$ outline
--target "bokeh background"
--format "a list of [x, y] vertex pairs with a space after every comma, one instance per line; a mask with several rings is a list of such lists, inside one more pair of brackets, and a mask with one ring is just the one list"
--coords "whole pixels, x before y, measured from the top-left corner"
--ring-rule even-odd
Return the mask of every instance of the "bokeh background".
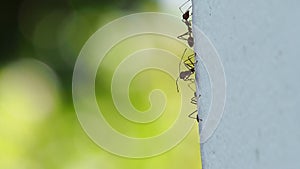
[[[41, 168], [45, 169], [64, 168], [115, 168], [114, 160], [120, 161], [121, 157], [115, 156], [111, 158], [87, 137], [77, 120], [72, 101], [72, 74], [76, 59], [83, 45], [92, 34], [102, 26], [115, 19], [131, 13], [153, 11], [166, 11], [175, 14], [180, 14], [178, 7], [182, 1], [136, 0], [89, 1], [77, 0], [65, 0], [59, 1], [47, 0], [43, 1], [33, 0], [13, 0], [1, 2], [0, 11], [0, 18], [1, 22], [0, 31], [1, 42], [0, 61], [0, 168], [14, 169], [31, 168], [29, 169]], [[144, 99], [133, 100], [133, 104], [143, 110], [149, 106], [147, 100], [137, 91], [133, 91], [133, 97]], [[120, 162], [130, 168], [147, 168], [144, 163], [128, 162], [128, 159]], [[161, 163], [153, 163], [152, 166], [168, 168], [162, 158]], [[158, 131], [165, 128], [171, 122], [172, 118], [160, 125]], [[149, 132], [138, 133], [138, 137], [150, 135], [153, 130], [145, 130]], [[192, 160], [188, 163], [184, 163], [184, 168], [192, 164], [193, 160], [186, 156], [187, 160]], [[130, 130], [117, 126], [123, 132], [130, 134]], [[156, 81], [153, 85], [167, 84], [164, 80], [160, 82]], [[100, 78], [98, 86], [103, 87], [105, 82]], [[168, 91], [175, 94], [175, 85]], [[104, 101], [107, 96], [98, 94]], [[136, 78], [143, 80], [143, 75]], [[169, 78], [162, 75], [160, 78]], [[148, 72], [149, 77], [153, 74]]]

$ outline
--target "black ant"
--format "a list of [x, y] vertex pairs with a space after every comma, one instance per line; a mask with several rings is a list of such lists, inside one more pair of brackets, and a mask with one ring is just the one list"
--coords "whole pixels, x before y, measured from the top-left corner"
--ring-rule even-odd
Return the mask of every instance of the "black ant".
[[[194, 95], [191, 99], [190, 103], [195, 104], [193, 105], [197, 105], [197, 103], [198, 99], [201, 97], [200, 93], [197, 97], [197, 94], [195, 90], [196, 89], [193, 89], [191, 85], [195, 83], [193, 82], [191, 83], [189, 83], [188, 86], [190, 89], [194, 91]], [[198, 111], [196, 109], [195, 111], [189, 114], [188, 117], [194, 119], [196, 119], [198, 123], [200, 123], [198, 122], [203, 120], [199, 118], [198, 113], [196, 117], [191, 116]]]
[[[187, 41], [188, 45], [191, 47], [193, 47], [194, 43], [194, 39], [192, 35], [192, 28], [190, 23], [189, 22], [185, 22], [188, 27], [188, 32], [187, 32], [183, 34], [178, 36], [177, 38], [183, 40]], [[187, 38], [184, 36], [188, 36]]]
[[[186, 40], [187, 41], [189, 46], [192, 47], [193, 47], [194, 43], [194, 38], [192, 36], [192, 26], [191, 21], [188, 20], [189, 18], [192, 14], [192, 12], [190, 16], [190, 11], [189, 11], [192, 6], [193, 5], [189, 6], [189, 8], [185, 11], [187, 12], [183, 12], [181, 8], [187, 3], [191, 0], [189, 0], [187, 1], [179, 7], [180, 11], [183, 13], [182, 18], [182, 22], [184, 22], [188, 29], [188, 32], [187, 32], [183, 34], [178, 36], [177, 38], [182, 40]], [[188, 36], [187, 38], [184, 36]]]
[[183, 14], [182, 16], [183, 20], [186, 20], [186, 22], [192, 14], [191, 12], [191, 15], [189, 13], [192, 6], [191, 4], [184, 13], [182, 10], [182, 7], [186, 5], [187, 3], [191, 1], [192, 0], [188, 0], [182, 4], [179, 8], [179, 9]]
[[[202, 95], [197, 96], [196, 92], [194, 92], [194, 95], [191, 99], [191, 103], [197, 105], [197, 102], [198, 98], [202, 97], [200, 96]], [[195, 111], [189, 114], [188, 117], [194, 119], [196, 119], [199, 124], [199, 121], [203, 122], [201, 121], [203, 120], [199, 118], [198, 113], [196, 117], [191, 116], [197, 112], [197, 110], [195, 110]]]
[[194, 81], [194, 79], [189, 77], [191, 76], [191, 75], [195, 73], [195, 64], [192, 60], [192, 57], [197, 55], [196, 54], [196, 53], [189, 55], [187, 59], [183, 62], [186, 67], [189, 70], [185, 71], [181, 71], [180, 68], [183, 58], [187, 50], [187, 48], [186, 48], [183, 53], [183, 54], [179, 63], [179, 76], [176, 80], [177, 92], [179, 92], [178, 83], [179, 78], [185, 81], [195, 82]]
[[[188, 69], [187, 71], [183, 71], [181, 72], [180, 68], [183, 58], [184, 57], [187, 50], [187, 48], [186, 48], [183, 53], [179, 64], [179, 76], [176, 80], [177, 92], [179, 92], [178, 82], [179, 78], [185, 81], [189, 81], [192, 82], [188, 84], [188, 87], [192, 90], [194, 91], [194, 96], [192, 97], [190, 102], [193, 104], [197, 105], [197, 102], [198, 98], [202, 95], [197, 96], [196, 92], [195, 91], [191, 86], [191, 84], [194, 84], [194, 78], [190, 78], [191, 75], [195, 73], [195, 64], [192, 60], [192, 57], [197, 55], [196, 54], [196, 53], [189, 55], [187, 59], [183, 62], [187, 69]], [[198, 111], [196, 109], [195, 111], [189, 114], [188, 117], [194, 119], [196, 119], [198, 123], [200, 123], [198, 122], [203, 120], [198, 117], [198, 113], [196, 117], [191, 116]]]

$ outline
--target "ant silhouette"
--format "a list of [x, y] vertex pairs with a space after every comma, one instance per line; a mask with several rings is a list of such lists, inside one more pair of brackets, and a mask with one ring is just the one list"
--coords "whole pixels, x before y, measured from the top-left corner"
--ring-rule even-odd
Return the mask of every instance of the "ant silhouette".
[[[191, 103], [197, 105], [197, 101], [201, 96], [202, 95], [197, 96], [196, 92], [194, 92], [194, 95], [191, 99]], [[199, 118], [198, 113], [196, 117], [193, 117], [193, 113], [194, 115], [197, 111], [196, 109], [195, 111], [189, 114], [188, 117], [194, 119], [196, 119], [199, 124], [199, 121], [203, 122], [201, 121], [203, 120]]]
[[179, 76], [176, 80], [177, 92], [179, 92], [178, 81], [180, 79], [181, 79], [185, 81], [189, 81], [193, 83], [194, 81], [194, 79], [189, 77], [191, 76], [191, 75], [195, 73], [195, 64], [192, 60], [192, 57], [197, 55], [196, 54], [194, 51], [194, 54], [189, 55], [187, 59], [183, 62], [185, 66], [188, 70], [186, 71], [181, 71], [181, 69], [180, 69], [183, 58], [184, 57], [187, 50], [187, 48], [186, 48], [183, 53], [183, 54], [179, 63]]
[[179, 9], [182, 13], [183, 15], [182, 16], [183, 20], [186, 20], [187, 21], [192, 14], [191, 12], [191, 15], [189, 14], [190, 12], [191, 7], [192, 9], [192, 5], [191, 5], [187, 8], [185, 12], [182, 11], [182, 7], [184, 7], [187, 3], [191, 1], [192, 0], [188, 0], [182, 4], [179, 8]]
[[[188, 45], [191, 47], [193, 47], [194, 43], [194, 39], [192, 35], [192, 30], [191, 23], [187, 21], [185, 23], [188, 27], [188, 32], [185, 33], [178, 36], [177, 38], [183, 40], [187, 41]], [[188, 36], [187, 38], [185, 37]]]
[[[192, 27], [191, 22], [186, 20], [182, 20], [186, 25], [188, 28], [188, 32], [185, 33], [178, 36], [177, 38], [183, 40], [187, 41], [188, 45], [191, 47], [193, 47], [194, 43], [194, 39], [192, 35]], [[189, 37], [186, 37], [187, 36]]]
[[[190, 103], [195, 104], [193, 105], [197, 105], [197, 103], [198, 99], [202, 96], [201, 95], [200, 93], [197, 97], [197, 94], [195, 90], [192, 86], [192, 85], [195, 86], [195, 84], [196, 83], [192, 82], [188, 84], [188, 87], [194, 92], [194, 96], [191, 98]], [[196, 117], [193, 116], [193, 114], [194, 114], [198, 111], [196, 110], [194, 111], [188, 115], [189, 118], [196, 119], [199, 124], [199, 121], [203, 122], [201, 121], [203, 120], [199, 118], [198, 113]]]
[[[190, 76], [195, 73], [195, 65], [197, 62], [196, 60], [195, 64], [192, 60], [192, 57], [197, 55], [196, 54], [196, 53], [189, 55], [187, 59], [183, 62], [186, 67], [189, 70], [185, 71], [181, 71], [180, 69], [183, 58], [185, 56], [187, 49], [188, 48], [186, 48], [183, 53], [179, 64], [179, 76], [176, 80], [177, 93], [178, 92], [179, 92], [178, 80], [181, 79], [185, 81], [189, 81], [190, 82], [188, 85], [189, 88], [194, 91], [194, 96], [192, 97], [190, 102], [193, 104], [197, 105], [197, 102], [198, 98], [202, 95], [197, 96], [196, 91], [190, 86], [195, 83], [194, 80], [195, 82], [194, 78], [191, 78]], [[196, 117], [193, 117], [193, 113], [194, 115], [197, 111], [196, 109], [195, 111], [189, 114], [188, 117], [194, 119], [196, 119], [198, 123], [200, 123], [198, 122], [203, 120], [198, 117], [198, 113]]]
[[[188, 20], [189, 18], [192, 14], [192, 12], [190, 15], [190, 9], [192, 6], [191, 4], [188, 9], [187, 8], [186, 12], [183, 12], [181, 8], [189, 2], [191, 0], [189, 0], [187, 1], [179, 7], [180, 11], [183, 13], [182, 18], [182, 22], [187, 26], [188, 30], [187, 32], [183, 34], [178, 36], [177, 38], [183, 40], [187, 41], [188, 45], [191, 47], [193, 47], [194, 43], [194, 39], [192, 35], [192, 27], [191, 20]], [[188, 36], [187, 38], [185, 37]]]

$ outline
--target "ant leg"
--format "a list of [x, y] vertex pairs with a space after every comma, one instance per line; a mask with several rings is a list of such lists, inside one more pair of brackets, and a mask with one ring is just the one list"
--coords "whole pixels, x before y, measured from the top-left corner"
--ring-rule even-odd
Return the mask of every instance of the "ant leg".
[[190, 33], [188, 32], [187, 32], [183, 34], [178, 36], [177, 38], [183, 40], [187, 40], [189, 39], [183, 37], [186, 36]]
[[[194, 64], [192, 63], [184, 63], [184, 65], [185, 65], [187, 69], [192, 71], [194, 68]], [[186, 62], [186, 61], [185, 60], [185, 62]]]
[[188, 117], [193, 119], [197, 119], [198, 118], [191, 116], [197, 112], [197, 110], [195, 110], [195, 111], [189, 114]]
[[[194, 91], [195, 90], [191, 88], [190, 84], [194, 83], [194, 79], [192, 78], [188, 78], [188, 77], [184, 79], [181, 79], [185, 81], [190, 81], [190, 83], [188, 85], [189, 88]], [[179, 93], [179, 88], [178, 81], [180, 77], [179, 76], [176, 80], [177, 93], [178, 91]]]
[[198, 97], [196, 91], [193, 87], [192, 89], [192, 86], [190, 85], [195, 84], [194, 81], [190, 83], [188, 83], [188, 87], [194, 92], [194, 96], [192, 97], [190, 102], [193, 104], [197, 105], [197, 102], [200, 97], [201, 97], [201, 94], [198, 95]]
[[192, 28], [191, 29], [192, 24], [191, 20], [187, 21], [187, 20], [182, 19], [182, 22], [187, 26], [189, 31], [187, 32], [191, 32]]
[[191, 103], [197, 105], [198, 100], [201, 96], [202, 95], [197, 96], [195, 91], [194, 93], [194, 97], [191, 98]]
[[[184, 13], [181, 8], [189, 2], [191, 0], [188, 0], [182, 4], [179, 8], [179, 10], [183, 13]], [[191, 6], [186, 10], [188, 10], [193, 6]]]
[[[188, 87], [192, 90], [195, 91], [191, 86], [191, 84], [195, 83], [194, 80], [194, 78], [188, 78], [188, 77], [184, 79], [181, 80], [188, 81], [191, 83], [188, 83]], [[179, 76], [176, 80], [177, 93], [178, 91], [179, 93], [179, 88], [178, 81], [180, 77]]]
[[194, 69], [195, 63], [191, 60], [195, 58], [191, 56], [195, 56], [195, 52], [194, 54], [189, 55], [187, 60], [184, 61], [185, 66], [190, 70], [190, 69]]
[[194, 59], [196, 55], [195, 54], [194, 52], [193, 54], [189, 55], [187, 60], [185, 60], [185, 62], [189, 61], [193, 66], [194, 64], [195, 63], [191, 60]]
[[188, 56], [188, 58], [189, 60], [195, 57], [196, 55], [195, 51], [194, 53]]
[[191, 103], [195, 105], [197, 105], [197, 96], [196, 98], [195, 96], [191, 98]]
[[[178, 66], [179, 71], [179, 75], [180, 75], [181, 71], [180, 67], [184, 56], [187, 50], [187, 49], [186, 47], [181, 57], [181, 59]], [[179, 92], [179, 88], [178, 83], [179, 77], [176, 79], [176, 82], [177, 92]]]
[[197, 91], [192, 87], [192, 84], [195, 88], [195, 83], [194, 79], [191, 78], [189, 81], [191, 82], [189, 84], [188, 82], [188, 86], [193, 92]]
[[[190, 5], [187, 10], [190, 10], [192, 7], [192, 5]], [[187, 0], [189, 1], [191, 0]], [[191, 14], [192, 16], [192, 13]]]
[[194, 78], [185, 77], [187, 78], [183, 79], [185, 81], [191, 81], [189, 82], [194, 83]]
[[196, 119], [199, 124], [199, 121], [203, 122], [201, 121], [203, 120], [199, 118], [198, 113], [196, 117], [191, 116], [197, 112], [197, 110], [196, 110], [187, 116], [190, 118], [195, 119]]

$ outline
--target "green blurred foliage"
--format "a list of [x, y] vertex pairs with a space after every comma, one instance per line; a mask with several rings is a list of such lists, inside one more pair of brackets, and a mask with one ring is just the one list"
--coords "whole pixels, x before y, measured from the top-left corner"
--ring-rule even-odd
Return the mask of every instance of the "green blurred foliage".
[[[0, 168], [17, 169], [23, 168], [38, 169], [47, 169], [64, 168], [68, 169], [85, 168], [115, 168], [126, 164], [128, 168], [147, 168], [151, 162], [152, 168], [175, 168], [166, 165], [165, 160], [170, 162], [178, 160], [191, 161], [180, 168], [194, 165], [192, 161], [199, 160], [198, 157], [191, 157], [187, 153], [181, 160], [175, 155], [185, 153], [182, 149], [178, 148], [171, 151], [170, 157], [157, 160], [146, 159], [144, 162], [138, 159], [126, 159], [113, 155], [102, 150], [90, 140], [81, 127], [72, 104], [72, 72], [77, 57], [82, 47], [89, 37], [99, 28], [112, 20], [130, 13], [150, 11], [157, 11], [159, 5], [153, 0], [112, 0], [108, 1], [58, 0], [11, 0], [1, 2], [0, 17], [1, 21], [0, 32], [1, 39], [0, 66]], [[114, 114], [103, 114], [114, 127], [122, 133], [137, 137], [148, 137], [162, 132], [173, 122], [176, 116], [170, 113], [163, 116], [162, 120], [157, 122], [138, 126], [122, 119], [115, 109]], [[154, 83], [143, 84], [146, 89], [142, 92], [148, 94], [151, 89], [158, 87], [165, 91], [169, 97], [178, 98], [174, 95], [175, 85], [171, 88], [166, 84], [174, 83], [170, 77], [159, 73], [146, 71], [136, 77], [132, 83], [138, 85], [142, 81], [152, 79]], [[102, 78], [97, 78], [97, 96], [104, 104], [104, 109], [112, 109], [111, 94], [102, 91], [110, 91], [110, 81]], [[143, 95], [137, 87], [132, 86], [130, 90], [130, 96], [133, 103], [141, 111], [149, 108], [148, 98]], [[103, 65], [111, 65], [108, 69], [100, 70], [98, 76], [103, 77], [111, 77], [110, 69], [114, 66], [108, 63], [119, 64], [105, 59]], [[169, 43], [162, 38], [157, 45], [168, 44], [168, 47], [177, 50], [177, 46]], [[175, 106], [167, 108], [167, 112], [173, 112], [179, 108]], [[128, 49], [120, 44], [119, 48], [124, 55]], [[194, 152], [199, 150], [194, 147], [200, 145], [186, 145]], [[180, 55], [182, 50], [175, 51]], [[123, 124], [132, 127], [124, 128]], [[168, 101], [176, 105], [172, 99]], [[108, 55], [119, 50], [113, 50]], [[193, 142], [193, 137], [187, 141]], [[163, 79], [157, 82], [156, 78]], [[117, 160], [119, 164], [114, 164]]]
[[80, 0], [45, 0], [41, 1], [37, 0], [11, 0], [9, 1], [1, 1], [0, 12], [1, 25], [0, 30], [1, 43], [0, 60], [1, 58], [0, 67], [20, 58], [35, 58], [45, 63], [55, 70], [63, 84], [62, 87], [70, 98], [71, 80], [73, 67], [77, 56], [81, 48], [87, 39], [99, 28], [103, 25], [123, 15], [137, 12], [152, 11], [156, 11], [158, 7], [156, 0], [124, 0], [98, 1], [90, 0], [86, 1]]
[[[1, 22], [0, 31], [1, 42], [0, 59], [0, 162], [0, 168], [84, 168], [88, 166], [102, 166], [93, 155], [99, 153], [99, 147], [90, 140], [81, 128], [73, 108], [71, 94], [71, 82], [73, 67], [81, 48], [88, 38], [100, 27], [110, 21], [126, 14], [148, 10], [156, 11], [157, 2], [148, 0], [123, 0], [101, 1], [65, 0], [10, 0], [1, 2], [0, 9], [0, 18]], [[46, 64], [37, 63], [32, 65], [27, 65], [23, 59], [30, 59], [30, 58], [38, 60]], [[54, 99], [55, 105], [49, 105], [47, 98]], [[48, 73], [41, 73], [49, 70], [56, 75], [50, 75]], [[45, 117], [39, 117], [38, 113], [46, 113]], [[50, 112], [45, 112], [46, 106], [50, 106]], [[40, 108], [37, 104], [42, 99], [46, 102], [40, 102]], [[43, 88], [37, 93], [37, 88]], [[35, 70], [30, 69], [38, 65]], [[57, 86], [53, 90], [51, 86]], [[49, 95], [46, 99], [43, 95]]]
[[[111, 93], [111, 89], [112, 78], [115, 72], [114, 72], [123, 60], [131, 54], [137, 51], [149, 48], [157, 48], [177, 52], [179, 57], [181, 52], [174, 49], [183, 49], [186, 47], [181, 43], [165, 36], [150, 34], [144, 34], [139, 36], [139, 35], [128, 38], [115, 45], [104, 58], [99, 67], [96, 82], [96, 94], [99, 107], [101, 107], [103, 115], [114, 129], [128, 136], [140, 138], [151, 137], [161, 134], [169, 128], [179, 115], [180, 105], [180, 95], [176, 92], [176, 86], [172, 77], [164, 72], [160, 70], [147, 69], [138, 73], [130, 83], [129, 94], [130, 100], [134, 107], [142, 113], [151, 108], [149, 97], [150, 94], [153, 89], [160, 89], [165, 93], [166, 107], [160, 118], [150, 123], [141, 124], [130, 121], [120, 115], [116, 109], [111, 109], [114, 107], [113, 99]], [[164, 56], [161, 56], [162, 59], [158, 62], [164, 62]], [[136, 63], [132, 63], [128, 66], [135, 66]], [[151, 58], [146, 61], [151, 63]], [[120, 84], [119, 88], [123, 86], [125, 84]], [[126, 71], [122, 73], [126, 75]]]

